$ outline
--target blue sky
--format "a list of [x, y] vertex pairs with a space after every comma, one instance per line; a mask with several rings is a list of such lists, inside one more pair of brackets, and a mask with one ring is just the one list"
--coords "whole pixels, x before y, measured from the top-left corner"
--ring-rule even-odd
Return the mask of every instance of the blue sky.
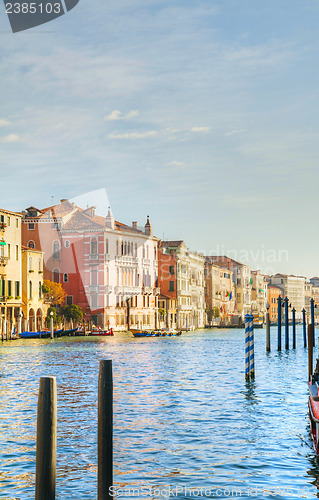
[[288, 272], [310, 276], [319, 274], [317, 217], [318, 207], [318, 36], [319, 4], [317, 0], [294, 1], [254, 0], [129, 0], [81, 0], [74, 9], [57, 20], [25, 32], [11, 34], [4, 7], [0, 4], [0, 50], [1, 92], [0, 123], [1, 207], [19, 211], [30, 205], [44, 207], [61, 198], [70, 198], [105, 187], [115, 218], [126, 223], [136, 220], [142, 225], [149, 213], [156, 236], [184, 240], [190, 248], [210, 253], [218, 251], [242, 258], [246, 255], [249, 264], [266, 272]]

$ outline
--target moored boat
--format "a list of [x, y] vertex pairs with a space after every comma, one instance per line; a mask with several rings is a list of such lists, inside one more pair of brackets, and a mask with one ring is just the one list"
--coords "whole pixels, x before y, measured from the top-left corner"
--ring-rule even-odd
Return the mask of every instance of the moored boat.
[[134, 337], [157, 337], [176, 336], [180, 336], [182, 332], [181, 331], [171, 330], [155, 330], [151, 331], [141, 330], [130, 330]]
[[114, 333], [112, 328], [108, 329], [110, 330], [104, 330], [96, 329], [92, 330], [90, 334], [88, 335], [97, 336], [114, 336]]

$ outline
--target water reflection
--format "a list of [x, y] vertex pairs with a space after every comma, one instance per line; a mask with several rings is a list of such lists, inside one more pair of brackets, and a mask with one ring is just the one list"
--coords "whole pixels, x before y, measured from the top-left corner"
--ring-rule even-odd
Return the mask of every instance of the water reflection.
[[[164, 485], [216, 488], [233, 486], [244, 488], [253, 487], [274, 489], [284, 484], [294, 488], [294, 494], [288, 498], [297, 498], [297, 487], [318, 485], [319, 468], [315, 453], [303, 442], [309, 442], [306, 380], [307, 352], [297, 346], [296, 351], [266, 353], [264, 331], [256, 332], [255, 348], [256, 380], [246, 382], [244, 376], [244, 339], [242, 330], [207, 331], [196, 333], [188, 333], [176, 338], [134, 339], [127, 333], [104, 339], [76, 338], [8, 342], [0, 346], [0, 497], [31, 499], [34, 495], [36, 410], [39, 378], [44, 375], [56, 375], [58, 390], [58, 423], [57, 498], [96, 499], [97, 443], [97, 395], [98, 363], [100, 359], [113, 358], [114, 376], [114, 471], [116, 485], [123, 487], [132, 485], [158, 488]], [[186, 498], [182, 493], [177, 498]]]

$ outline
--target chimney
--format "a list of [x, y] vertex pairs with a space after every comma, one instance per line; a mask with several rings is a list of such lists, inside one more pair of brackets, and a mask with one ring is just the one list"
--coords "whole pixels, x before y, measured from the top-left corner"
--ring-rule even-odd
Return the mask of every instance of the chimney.
[[110, 207], [108, 207], [108, 213], [106, 217], [105, 222], [106, 227], [111, 228], [109, 229], [114, 229], [115, 227], [114, 217], [113, 216], [111, 212]]
[[132, 227], [133, 229], [137, 229], [137, 221], [133, 221], [132, 223]]
[[62, 203], [64, 203], [69, 200], [66, 199], [61, 199], [60, 202]]
[[147, 217], [147, 221], [145, 225], [145, 234], [146, 234], [150, 236], [154, 235], [153, 234], [152, 230], [152, 226], [149, 219], [149, 214]]

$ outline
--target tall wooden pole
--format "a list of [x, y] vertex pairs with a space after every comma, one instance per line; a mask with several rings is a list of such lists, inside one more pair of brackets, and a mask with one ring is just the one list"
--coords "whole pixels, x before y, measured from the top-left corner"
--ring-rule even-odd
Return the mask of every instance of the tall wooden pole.
[[269, 352], [271, 351], [270, 342], [270, 321], [269, 310], [270, 306], [271, 305], [267, 304], [266, 322], [266, 351]]
[[282, 299], [280, 295], [277, 299], [278, 307], [278, 344], [278, 351], [281, 351], [281, 309]]
[[314, 325], [310, 324], [308, 326], [308, 381], [310, 381], [310, 379], [313, 373], [313, 326]]
[[104, 500], [113, 498], [110, 488], [113, 484], [113, 390], [112, 367], [112, 360], [100, 360], [98, 391], [98, 500]]
[[40, 382], [38, 401], [37, 426], [36, 464], [36, 483], [35, 500], [55, 500], [56, 464], [57, 421], [57, 402], [56, 377], [41, 377]]

